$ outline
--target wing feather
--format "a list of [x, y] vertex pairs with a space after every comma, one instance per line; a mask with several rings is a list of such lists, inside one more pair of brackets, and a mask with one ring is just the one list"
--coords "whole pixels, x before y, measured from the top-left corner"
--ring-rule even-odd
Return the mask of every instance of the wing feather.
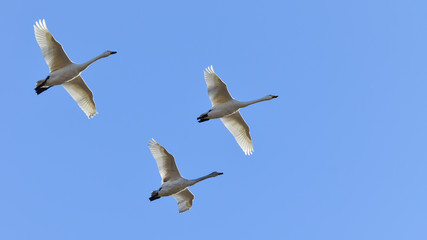
[[70, 59], [69, 59], [60, 43], [56, 41], [52, 35], [47, 28], [46, 24], [44, 19], [38, 21], [34, 26], [35, 36], [38, 43], [40, 47], [45, 60], [48, 65], [51, 73], [52, 72], [68, 65], [72, 63]]
[[209, 67], [204, 70], [204, 75], [208, 90], [208, 94], [212, 104], [212, 106], [218, 105], [224, 103], [233, 99], [230, 94], [228, 90], [227, 86], [218, 76], [214, 71], [212, 66]]
[[192, 207], [192, 203], [194, 198], [194, 196], [188, 188], [185, 188], [185, 189], [181, 191], [178, 193], [172, 195], [176, 200], [178, 203], [178, 208], [180, 213], [182, 213], [188, 210]]
[[97, 114], [97, 112], [92, 92], [85, 83], [81, 76], [80, 75], [68, 82], [62, 84], [62, 85], [77, 103], [81, 109], [85, 112], [89, 119], [93, 117]]
[[223, 123], [229, 131], [230, 131], [241, 148], [245, 153], [245, 155], [250, 155], [254, 152], [252, 141], [250, 135], [249, 128], [247, 124], [244, 120], [239, 111], [225, 117], [222, 117], [221, 119]]
[[174, 180], [180, 178], [181, 176], [176, 165], [174, 158], [166, 149], [153, 139], [149, 142], [148, 146], [151, 152], [157, 163], [160, 175], [161, 175], [162, 180], [162, 184], [166, 182]]

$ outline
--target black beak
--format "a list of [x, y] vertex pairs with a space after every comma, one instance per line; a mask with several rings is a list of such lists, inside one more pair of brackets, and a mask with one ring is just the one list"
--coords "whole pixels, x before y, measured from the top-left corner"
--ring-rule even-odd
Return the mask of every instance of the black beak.
[[272, 98], [277, 98], [279, 96], [275, 95], [275, 97], [273, 94]]
[[111, 54], [116, 54], [117, 52], [116, 51], [112, 51]]
[[219, 173], [217, 174], [219, 175], [223, 175], [223, 173], [221, 172]]

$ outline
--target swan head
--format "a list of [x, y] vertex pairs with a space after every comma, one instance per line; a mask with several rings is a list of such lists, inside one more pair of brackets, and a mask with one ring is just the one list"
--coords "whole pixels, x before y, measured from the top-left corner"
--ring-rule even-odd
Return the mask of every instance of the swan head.
[[118, 53], [116, 51], [112, 51], [109, 50], [105, 51], [102, 55], [104, 56], [102, 57], [107, 57], [113, 54], [114, 54]]
[[210, 174], [211, 175], [216, 176], [221, 175], [224, 173], [220, 172], [215, 171]]
[[270, 95], [272, 94], [268, 95], [267, 94], [266, 98], [271, 99], [277, 98], [279, 96], [277, 95]]

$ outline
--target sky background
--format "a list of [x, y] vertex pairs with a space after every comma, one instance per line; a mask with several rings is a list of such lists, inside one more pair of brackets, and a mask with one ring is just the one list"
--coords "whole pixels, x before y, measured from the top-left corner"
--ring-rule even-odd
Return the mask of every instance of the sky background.
[[[2, 28], [0, 65], [3, 71], [0, 99], [0, 239], [14, 240], [173, 239], [336, 239], [400, 239], [427, 240], [427, 33], [427, 1], [373, 1], [369, 0], [339, 1], [77, 1], [2, 1], [0, 5]], [[38, 96], [34, 93], [35, 82], [48, 76], [48, 69], [34, 36], [33, 23], [44, 18], [52, 34], [62, 45], [72, 61], [81, 63], [109, 49], [119, 53], [99, 60], [81, 74], [94, 94], [99, 114], [90, 121], [63, 88], [58, 85]], [[278, 99], [253, 105], [240, 111], [250, 127], [255, 151], [252, 156], [246, 156], [219, 119], [198, 124], [196, 118], [211, 108], [202, 70], [212, 64], [216, 72], [227, 84], [232, 96], [240, 100], [250, 100], [270, 94], [280, 95]], [[160, 188], [160, 175], [146, 143], [153, 137], [174, 155], [181, 173], [185, 178], [196, 178], [216, 170], [225, 174], [190, 187], [195, 196], [192, 209], [179, 215], [176, 202], [172, 196], [149, 202], [150, 191]]]

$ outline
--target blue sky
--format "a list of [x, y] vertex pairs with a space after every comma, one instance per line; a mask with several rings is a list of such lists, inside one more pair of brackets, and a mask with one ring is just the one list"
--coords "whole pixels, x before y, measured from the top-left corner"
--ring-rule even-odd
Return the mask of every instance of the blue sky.
[[[1, 3], [3, 28], [0, 64], [3, 68], [0, 128], [0, 239], [16, 240], [85, 239], [230, 239], [427, 239], [427, 147], [427, 46], [425, 1], [137, 1], [76, 1], [70, 2], [46, 1], [5, 1]], [[81, 74], [94, 94], [99, 114], [89, 121], [62, 87], [54, 87], [37, 97], [34, 91], [35, 82], [46, 77], [49, 71], [34, 37], [33, 24], [44, 17], [51, 32], [74, 62], [84, 62], [108, 49], [119, 53], [95, 63]], [[250, 127], [255, 151], [251, 157], [245, 156], [231, 135], [218, 119], [199, 124], [195, 118], [211, 108], [202, 71], [210, 64], [226, 83], [233, 97], [243, 101], [277, 93], [279, 98], [251, 106], [240, 111]], [[149, 138], [154, 138], [174, 155], [182, 175], [188, 178], [195, 178], [217, 170], [225, 174], [190, 187], [195, 196], [192, 210], [179, 215], [175, 200], [171, 197], [149, 202], [150, 193], [161, 185], [156, 164], [147, 147]]]

